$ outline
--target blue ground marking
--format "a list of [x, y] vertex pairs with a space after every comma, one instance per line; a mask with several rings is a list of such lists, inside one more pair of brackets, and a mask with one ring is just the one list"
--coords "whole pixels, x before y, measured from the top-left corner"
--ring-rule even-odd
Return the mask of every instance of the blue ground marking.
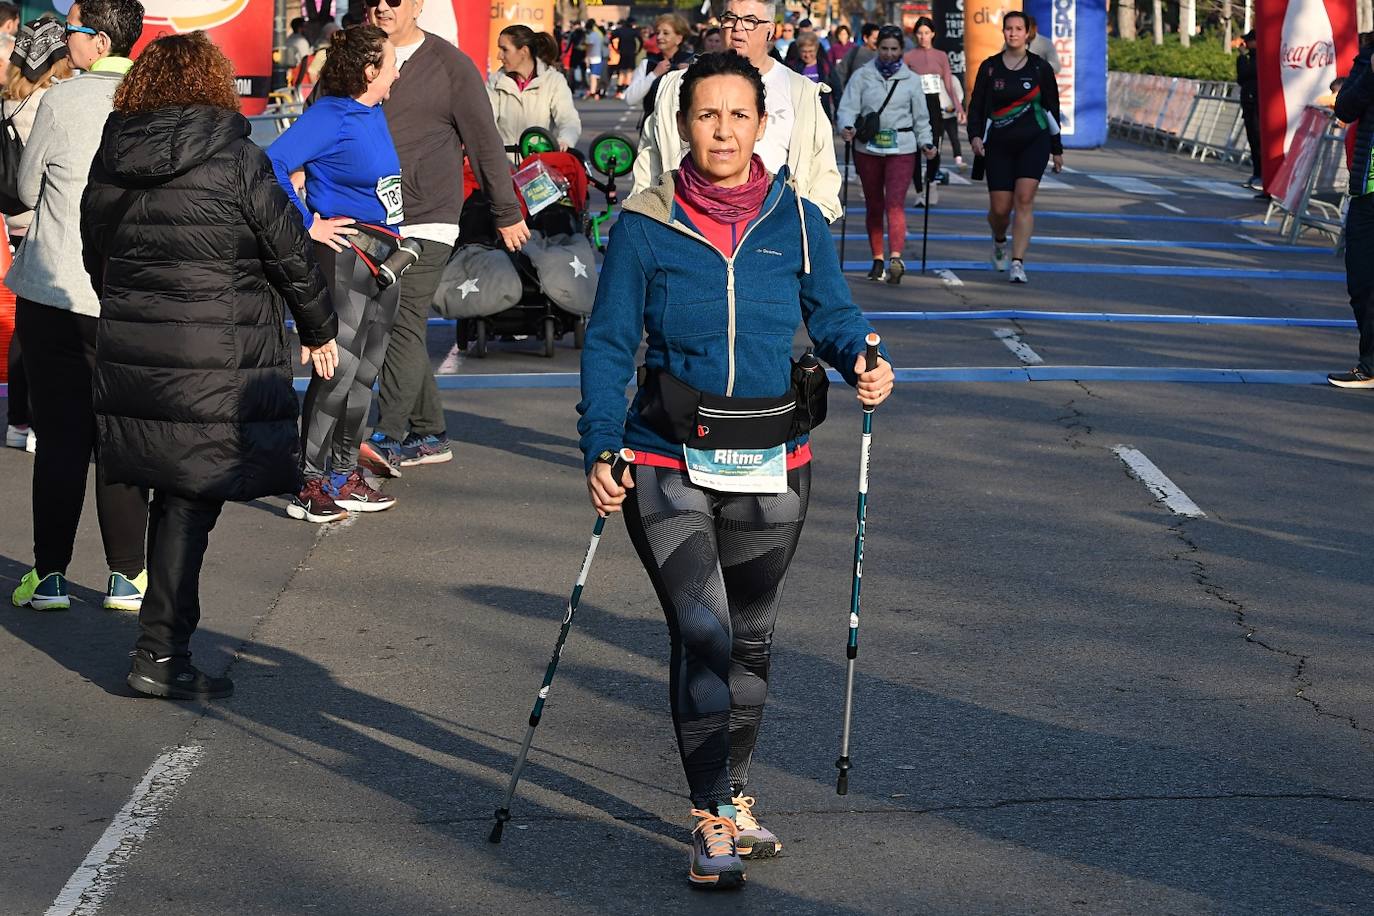
[[[1036, 236], [1033, 243], [1037, 246], [1078, 246], [1099, 248], [1128, 247], [1233, 251], [1246, 251], [1291, 254], [1330, 254], [1330, 249], [1313, 246], [1288, 245], [1278, 242], [1271, 244], [1236, 241], [1180, 241], [1165, 239], [1139, 239], [1050, 236]], [[939, 234], [932, 233], [927, 237], [931, 241], [971, 242], [990, 244], [989, 235], [985, 232], [980, 234], [943, 233]], [[855, 242], [867, 242], [867, 234], [848, 233], [844, 239]], [[831, 233], [836, 242], [841, 241], [838, 233]]]
[[[1037, 262], [1031, 266], [1031, 273], [1050, 273], [1107, 275], [1128, 274], [1140, 276], [1280, 280], [1302, 281], [1345, 282], [1345, 272], [1338, 271], [1285, 270], [1241, 267], [1233, 268], [1162, 265], [1062, 263]], [[944, 269], [970, 271], [993, 271], [991, 263], [986, 260], [963, 260], [955, 261], [927, 260], [927, 270]], [[842, 266], [845, 272], [856, 273], [868, 270], [872, 261], [848, 261]], [[920, 271], [920, 259], [905, 259], [907, 271]]]
[[1077, 312], [1062, 312], [1014, 309], [979, 311], [870, 311], [862, 313], [867, 320], [924, 321], [970, 320], [1036, 320], [1082, 322], [1273, 326], [1282, 327], [1347, 328], [1356, 327], [1353, 319], [1176, 314]]
[[[1043, 210], [1037, 209], [1034, 216], [1056, 219], [1086, 219], [1106, 221], [1141, 222], [1176, 222], [1215, 225], [1248, 226], [1264, 226], [1264, 220], [1257, 218], [1238, 218], [1204, 217], [1164, 214], [1127, 214], [1096, 212]], [[986, 209], [963, 209], [938, 207], [931, 211], [933, 215], [987, 216]], [[850, 207], [847, 213], [861, 216], [866, 212], [864, 207]], [[924, 213], [923, 208], [906, 208], [907, 215], [920, 215]]]

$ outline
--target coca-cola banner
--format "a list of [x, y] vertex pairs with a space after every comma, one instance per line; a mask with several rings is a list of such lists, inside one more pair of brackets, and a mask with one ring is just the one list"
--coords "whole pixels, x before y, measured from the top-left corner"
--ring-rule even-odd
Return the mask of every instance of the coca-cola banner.
[[1107, 82], [1107, 0], [1027, 0], [1027, 9], [1037, 20], [1039, 33], [1052, 41], [1061, 64], [1057, 78], [1064, 146], [1071, 148], [1090, 148], [1104, 145], [1107, 133], [1106, 88]]
[[1262, 176], [1267, 190], [1288, 150], [1305, 107], [1327, 91], [1332, 80], [1348, 72], [1357, 51], [1357, 39], [1355, 5], [1347, 0], [1256, 0], [1256, 12], [1262, 144]]
[[265, 109], [272, 70], [272, 34], [275, 0], [142, 0], [145, 11], [145, 25], [142, 36], [134, 50], [134, 56], [152, 40], [162, 35], [203, 30], [234, 64], [238, 93], [243, 98], [242, 109], [245, 114], [259, 114]]
[[932, 17], [936, 33], [933, 44], [936, 49], [945, 51], [948, 55], [952, 72], [957, 81], [963, 83], [966, 66], [964, 47], [964, 0], [934, 0], [932, 7]]

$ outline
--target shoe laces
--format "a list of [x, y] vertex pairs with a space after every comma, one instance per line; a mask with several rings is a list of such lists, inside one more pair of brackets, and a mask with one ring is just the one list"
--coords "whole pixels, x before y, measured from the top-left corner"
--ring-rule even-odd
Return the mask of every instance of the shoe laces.
[[735, 823], [740, 830], [754, 830], [760, 828], [759, 822], [752, 814], [752, 808], [756, 802], [755, 797], [741, 796], [735, 796], [731, 802], [736, 808]]
[[739, 829], [733, 819], [714, 814], [709, 811], [700, 809], [692, 809], [691, 814], [699, 819], [693, 830], [702, 834], [707, 856], [711, 857], [732, 855], [735, 851], [735, 843]]

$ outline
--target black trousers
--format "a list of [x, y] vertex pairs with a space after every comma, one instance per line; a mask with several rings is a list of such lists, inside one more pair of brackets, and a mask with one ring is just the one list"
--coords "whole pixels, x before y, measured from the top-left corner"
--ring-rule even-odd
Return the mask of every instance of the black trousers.
[[422, 253], [418, 261], [399, 279], [400, 294], [398, 307], [380, 374], [378, 398], [378, 417], [375, 430], [400, 441], [410, 432], [420, 437], [445, 433], [444, 413], [431, 367], [427, 342], [427, 324], [434, 294], [453, 248], [438, 242], [421, 239]]
[[105, 482], [98, 460], [96, 426], [92, 397], [97, 319], [20, 298], [16, 310], [16, 330], [22, 346], [32, 412], [32, 426], [39, 440], [34, 462], [31, 500], [34, 536], [34, 565], [39, 575], [66, 572], [71, 560], [84, 501], [91, 456], [96, 455], [96, 505], [108, 568], [132, 578], [144, 570], [144, 541], [148, 515], [146, 491], [133, 486]]
[[7, 356], [8, 366], [7, 421], [9, 426], [27, 426], [31, 424], [31, 414], [27, 381], [24, 370], [21, 345], [17, 333], [11, 337]]
[[159, 658], [176, 655], [188, 656], [190, 639], [200, 621], [199, 579], [211, 532], [222, 510], [223, 502], [192, 499], [156, 491], [151, 504], [148, 531], [149, 582], [140, 613], [141, 634], [136, 645]]
[[1351, 198], [1346, 221], [1345, 262], [1347, 273], [1347, 288], [1359, 334], [1359, 370], [1374, 377], [1374, 193]]
[[1252, 160], [1252, 176], [1261, 176], [1263, 159], [1260, 121], [1259, 104], [1257, 99], [1248, 101], [1242, 97], [1241, 104], [1244, 126]]

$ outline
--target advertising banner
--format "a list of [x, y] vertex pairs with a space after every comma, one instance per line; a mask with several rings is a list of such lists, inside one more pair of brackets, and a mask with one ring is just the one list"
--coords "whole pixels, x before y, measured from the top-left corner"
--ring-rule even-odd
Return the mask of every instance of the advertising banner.
[[1026, 10], [1037, 18], [1039, 33], [1054, 43], [1061, 67], [1057, 76], [1064, 146], [1068, 148], [1090, 148], [1104, 145], [1107, 133], [1107, 9], [1106, 0], [1028, 0]]
[[999, 0], [964, 0], [964, 43], [966, 68], [965, 77], [965, 88], [966, 98], [971, 95], [978, 67], [987, 59], [1003, 50], [1002, 18], [1004, 13], [1021, 9], [1021, 0], [1011, 0], [1005, 4]]
[[1268, 190], [1286, 156], [1306, 106], [1327, 91], [1331, 80], [1348, 72], [1357, 51], [1355, 5], [1347, 0], [1256, 0], [1257, 51], [1259, 78], [1263, 186]]
[[135, 58], [141, 49], [158, 36], [203, 30], [234, 64], [236, 82], [244, 114], [259, 114], [265, 109], [273, 65], [272, 37], [275, 0], [142, 0], [145, 10], [145, 27], [141, 38], [134, 50]]
[[964, 29], [965, 25], [964, 0], [934, 0], [932, 7], [932, 16], [935, 26], [936, 34], [933, 44], [936, 49], [945, 51], [948, 55], [952, 72], [956, 80], [963, 84], [966, 65], [964, 46]]

